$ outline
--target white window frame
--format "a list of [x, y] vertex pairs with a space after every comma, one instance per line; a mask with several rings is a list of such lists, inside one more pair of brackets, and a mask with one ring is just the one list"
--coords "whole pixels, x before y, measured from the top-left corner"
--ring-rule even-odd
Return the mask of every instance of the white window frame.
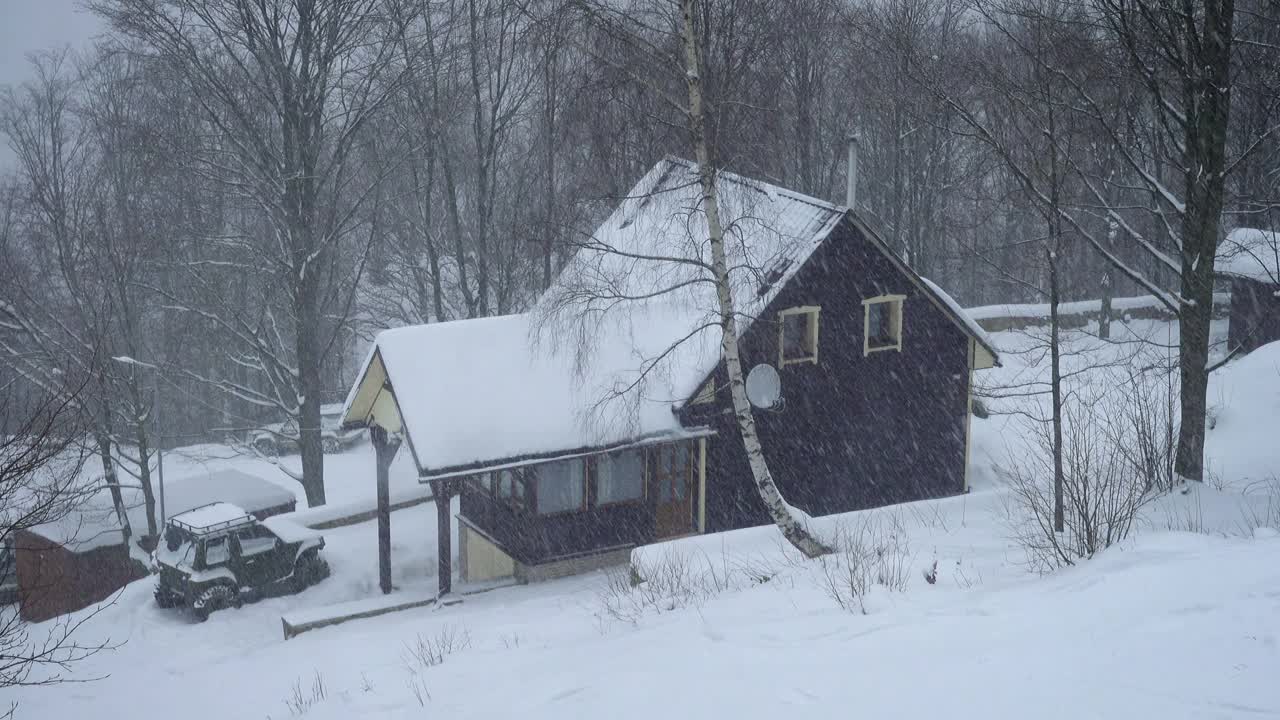
[[[808, 363], [818, 364], [820, 317], [821, 306], [798, 306], [779, 311], [778, 316], [778, 367]], [[812, 346], [811, 351], [807, 356], [798, 358], [787, 358], [785, 334], [786, 318], [793, 315], [806, 315], [812, 340]]]
[[[902, 351], [903, 303], [907, 296], [899, 294], [886, 294], [863, 300], [864, 314], [863, 333], [864, 341], [863, 345], [864, 357], [876, 352], [887, 351]], [[892, 326], [893, 342], [889, 344], [872, 346], [869, 331], [870, 325], [869, 321], [872, 305], [890, 304], [890, 322]]]

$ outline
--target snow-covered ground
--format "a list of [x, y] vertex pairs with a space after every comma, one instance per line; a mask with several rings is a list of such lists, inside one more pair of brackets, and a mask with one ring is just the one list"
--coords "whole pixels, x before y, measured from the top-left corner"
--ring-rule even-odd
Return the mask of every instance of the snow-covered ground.
[[[822, 530], [876, 526], [878, 539], [891, 536], [901, 575], [899, 590], [876, 586], [865, 599], [866, 613], [844, 609], [830, 595], [824, 564], [793, 559], [768, 526], [645, 548], [637, 558], [652, 568], [671, 557], [688, 570], [685, 591], [619, 596], [602, 573], [469, 596], [460, 605], [412, 610], [281, 639], [281, 613], [353, 599], [376, 591], [375, 534], [372, 522], [325, 532], [334, 576], [302, 594], [215, 613], [205, 625], [153, 606], [147, 579], [133, 584], [83, 632], [124, 643], [75, 667], [77, 676], [111, 675], [104, 681], [15, 691], [20, 717], [237, 718], [528, 718], [696, 716], [747, 718], [785, 717], [1138, 718], [1280, 717], [1280, 536], [1280, 503], [1270, 479], [1280, 472], [1280, 344], [1272, 344], [1214, 374], [1209, 395], [1214, 422], [1207, 448], [1215, 481], [1188, 492], [1161, 496], [1146, 508], [1134, 537], [1090, 560], [1046, 576], [1030, 573], [1003, 522], [1007, 493], [993, 467], [1025, 449], [1025, 428], [1016, 414], [974, 421], [973, 492], [964, 496], [818, 520]], [[433, 572], [434, 507], [424, 505], [397, 512], [391, 520], [397, 585], [426, 587]], [[1030, 409], [1013, 389], [1044, 380], [1047, 362], [1024, 333], [998, 333], [1004, 364], [981, 377], [996, 410]], [[1083, 389], [1169, 355], [1135, 343], [1106, 346], [1076, 334], [1066, 361]], [[1177, 342], [1167, 324], [1134, 323], [1134, 334]], [[353, 464], [351, 479], [365, 484], [371, 475], [372, 458]], [[437, 664], [417, 648], [452, 645]], [[330, 496], [340, 498], [342, 479], [329, 465]], [[924, 571], [935, 567], [936, 583], [927, 582]]]

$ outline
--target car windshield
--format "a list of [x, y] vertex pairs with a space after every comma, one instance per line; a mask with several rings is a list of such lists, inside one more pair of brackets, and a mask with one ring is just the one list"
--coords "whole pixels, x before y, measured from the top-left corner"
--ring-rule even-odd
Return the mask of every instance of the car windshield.
[[157, 558], [163, 563], [174, 567], [183, 566], [192, 567], [194, 560], [194, 550], [195, 546], [194, 539], [189, 533], [172, 525], [166, 528], [164, 542], [157, 549]]

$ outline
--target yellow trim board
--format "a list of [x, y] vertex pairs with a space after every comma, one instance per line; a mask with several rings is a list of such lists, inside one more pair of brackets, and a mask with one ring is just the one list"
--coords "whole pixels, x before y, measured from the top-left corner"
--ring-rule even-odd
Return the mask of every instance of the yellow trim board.
[[706, 533], [705, 513], [706, 509], [706, 462], [707, 438], [703, 437], [698, 440], [699, 454], [699, 463], [698, 467], [699, 485], [698, 533]]

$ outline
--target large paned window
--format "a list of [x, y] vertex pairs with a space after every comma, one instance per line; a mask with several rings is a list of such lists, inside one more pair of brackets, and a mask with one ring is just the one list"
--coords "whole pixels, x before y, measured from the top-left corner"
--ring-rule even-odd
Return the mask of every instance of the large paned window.
[[595, 501], [597, 505], [638, 500], [644, 498], [644, 454], [638, 450], [629, 450], [598, 456], [595, 460]]
[[519, 469], [503, 470], [492, 473], [492, 482], [493, 494], [499, 499], [505, 501], [517, 507], [526, 507], [528, 503], [528, 494], [525, 473]]
[[585, 461], [581, 459], [540, 464], [526, 469], [537, 480], [537, 513], [548, 514], [582, 510], [585, 504]]

